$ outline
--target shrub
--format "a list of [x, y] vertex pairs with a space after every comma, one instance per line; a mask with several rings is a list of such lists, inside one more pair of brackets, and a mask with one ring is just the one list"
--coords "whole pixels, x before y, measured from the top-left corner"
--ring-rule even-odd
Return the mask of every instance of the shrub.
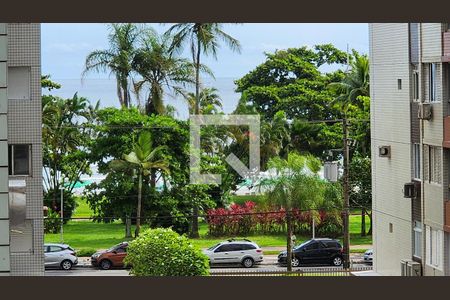
[[47, 215], [44, 219], [44, 232], [47, 233], [59, 233], [61, 228], [61, 221], [59, 213], [56, 212], [51, 209], [49, 209]]
[[80, 257], [89, 257], [95, 253], [97, 252], [97, 250], [92, 248], [83, 248], [81, 249], [76, 249], [77, 256]]
[[[63, 200], [63, 204], [64, 208], [63, 212], [64, 216], [64, 224], [66, 224], [71, 217], [77, 205], [76, 201], [76, 197], [68, 191], [64, 189]], [[49, 190], [48, 192], [44, 193], [44, 205], [55, 211], [59, 213], [60, 211], [61, 198], [60, 197], [60, 191]]]
[[209, 261], [208, 257], [190, 243], [189, 239], [176, 233], [171, 229], [158, 228], [156, 229], [149, 229], [142, 232], [139, 237], [130, 242], [125, 260], [125, 263], [132, 266], [130, 274], [137, 276], [196, 276], [209, 274]]

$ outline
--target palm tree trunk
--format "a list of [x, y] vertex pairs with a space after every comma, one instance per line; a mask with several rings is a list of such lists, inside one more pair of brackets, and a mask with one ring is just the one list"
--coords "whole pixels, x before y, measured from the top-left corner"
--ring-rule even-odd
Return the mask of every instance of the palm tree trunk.
[[127, 79], [124, 79], [122, 83], [122, 87], [124, 98], [124, 105], [127, 109], [128, 108], [130, 107], [129, 98], [128, 84]]
[[141, 222], [141, 214], [142, 196], [142, 171], [139, 171], [139, 176], [138, 191], [138, 195], [137, 214], [135, 236], [136, 237], [140, 236], [139, 235]]
[[[198, 115], [200, 110], [199, 101], [200, 80], [199, 76], [200, 68], [200, 52], [201, 52], [200, 48], [201, 44], [199, 39], [197, 39], [197, 50], [195, 66], [196, 70], [196, 80], [195, 103], [194, 114]], [[191, 238], [197, 238], [199, 237], [198, 226], [198, 216], [199, 212], [198, 205], [194, 202], [192, 213], [192, 217], [191, 232], [190, 234]]]
[[117, 77], [117, 96], [118, 96], [121, 108], [125, 107], [124, 106], [124, 103], [122, 91], [121, 84], [119, 77]]
[[132, 237], [131, 232], [131, 219], [128, 213], [127, 212], [125, 223], [126, 227], [125, 225], [125, 238], [130, 238]]
[[292, 271], [292, 226], [291, 215], [291, 211], [288, 209], [286, 212], [286, 216], [287, 234], [287, 270], [288, 272]]

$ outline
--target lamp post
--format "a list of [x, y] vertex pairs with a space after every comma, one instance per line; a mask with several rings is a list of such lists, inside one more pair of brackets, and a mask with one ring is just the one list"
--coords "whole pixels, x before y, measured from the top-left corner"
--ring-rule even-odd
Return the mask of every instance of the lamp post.
[[61, 242], [62, 243], [64, 243], [63, 230], [64, 217], [63, 213], [64, 211], [63, 207], [64, 201], [64, 185], [63, 183], [60, 187], [60, 193], [61, 191], [60, 198], [60, 205], [61, 223], [61, 227], [60, 231], [61, 237], [60, 236]]

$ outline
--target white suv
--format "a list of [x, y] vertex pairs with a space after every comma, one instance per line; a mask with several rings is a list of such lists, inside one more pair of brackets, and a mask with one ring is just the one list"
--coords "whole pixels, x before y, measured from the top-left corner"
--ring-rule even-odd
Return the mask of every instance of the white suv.
[[257, 244], [252, 242], [248, 240], [237, 240], [233, 239], [220, 243], [203, 251], [208, 256], [210, 260], [210, 264], [242, 264], [244, 267], [249, 268], [262, 261], [263, 261], [263, 251]]

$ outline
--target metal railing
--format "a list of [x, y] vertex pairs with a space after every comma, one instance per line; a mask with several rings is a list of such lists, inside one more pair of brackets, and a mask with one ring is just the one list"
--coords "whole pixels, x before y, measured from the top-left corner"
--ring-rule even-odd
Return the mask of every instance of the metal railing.
[[286, 270], [266, 269], [257, 268], [253, 269], [238, 269], [216, 270], [212, 269], [210, 272], [211, 276], [274, 276], [323, 276], [327, 277], [332, 276], [352, 276], [353, 272], [369, 271], [373, 270], [371, 266], [363, 266], [359, 267], [353, 267], [349, 269], [345, 269], [341, 267], [311, 267], [296, 269], [290, 272]]

